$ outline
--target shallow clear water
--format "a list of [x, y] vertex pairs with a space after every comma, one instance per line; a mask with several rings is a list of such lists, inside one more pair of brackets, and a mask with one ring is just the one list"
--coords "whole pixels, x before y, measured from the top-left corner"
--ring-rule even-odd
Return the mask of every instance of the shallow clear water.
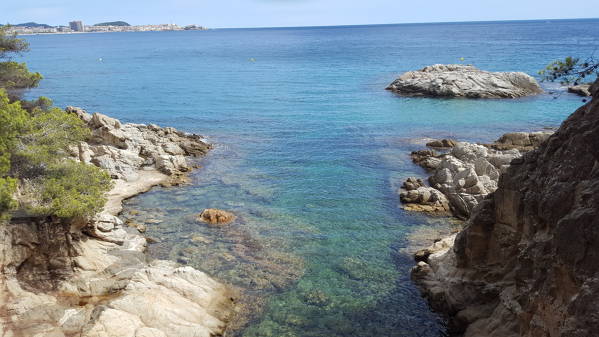
[[[556, 126], [581, 103], [581, 98], [565, 93], [513, 100], [453, 100], [398, 97], [382, 89], [400, 73], [435, 63], [458, 63], [460, 58], [481, 68], [496, 71], [524, 71], [532, 75], [551, 61], [568, 55], [588, 56], [599, 46], [599, 20], [572, 21], [444, 24], [275, 29], [215, 30], [203, 32], [172, 32], [29, 36], [32, 51], [24, 57], [31, 68], [46, 75], [42, 85], [30, 94], [50, 96], [59, 106], [74, 105], [105, 113], [125, 121], [166, 125], [206, 135], [216, 148], [199, 163], [204, 167], [192, 173], [193, 184], [180, 188], [157, 188], [128, 202], [124, 216], [134, 221], [148, 223], [148, 235], [162, 240], [150, 249], [152, 256], [172, 258], [199, 268], [242, 289], [246, 295], [245, 309], [254, 313], [247, 325], [231, 333], [246, 336], [443, 336], [443, 323], [429, 310], [408, 278], [412, 259], [404, 252], [410, 232], [432, 225], [426, 217], [406, 213], [398, 207], [397, 187], [407, 176], [425, 174], [409, 161], [409, 151], [419, 148], [423, 138], [454, 137], [464, 140], [489, 141], [506, 132]], [[219, 229], [196, 223], [194, 215], [208, 207], [231, 210], [240, 217], [234, 224]]]

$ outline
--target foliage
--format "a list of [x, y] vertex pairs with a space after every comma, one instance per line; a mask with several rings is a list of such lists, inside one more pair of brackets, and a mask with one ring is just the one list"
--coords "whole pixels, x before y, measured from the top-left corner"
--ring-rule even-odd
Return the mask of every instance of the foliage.
[[67, 160], [60, 163], [54, 164], [49, 167], [48, 172], [41, 183], [40, 194], [40, 205], [33, 209], [34, 213], [42, 215], [53, 215], [64, 218], [81, 217], [90, 216], [101, 210], [107, 200], [104, 195], [111, 187], [111, 180], [109, 174], [105, 171], [95, 166], [89, 165], [71, 160]]
[[7, 176], [11, 168], [11, 151], [16, 147], [18, 135], [24, 130], [27, 117], [27, 113], [21, 108], [19, 102], [10, 104], [6, 94], [0, 88], [0, 218], [5, 218], [6, 213], [16, 207], [16, 203], [13, 196], [16, 190], [16, 179]]
[[25, 52], [29, 50], [29, 46], [27, 42], [22, 39], [17, 38], [15, 33], [9, 33], [8, 30], [11, 26], [8, 25], [0, 27], [0, 59], [8, 57], [11, 54], [19, 54]]
[[29, 72], [29, 71], [25, 63], [20, 63], [12, 61], [8, 61], [6, 62], [0, 62], [0, 87], [10, 90], [25, 89], [36, 87], [42, 78], [41, 74]]
[[8, 211], [12, 210], [17, 207], [17, 203], [13, 196], [16, 191], [16, 179], [8, 177], [4, 178], [0, 178], [0, 221], [5, 220], [9, 217]]
[[26, 102], [27, 109], [18, 101], [11, 102], [4, 90], [0, 89], [0, 217], [6, 218], [10, 211], [18, 206], [15, 197], [17, 187], [21, 186], [20, 206], [40, 215], [54, 215], [60, 217], [78, 217], [92, 215], [100, 209], [105, 202], [104, 194], [111, 188], [111, 181], [108, 174], [95, 166], [87, 165], [66, 159], [68, 147], [86, 139], [90, 131], [78, 117], [52, 106], [51, 100], [43, 97], [31, 102]]
[[89, 135], [90, 131], [80, 119], [75, 114], [69, 114], [62, 110], [54, 107], [34, 107], [30, 112], [30, 117], [28, 121], [28, 128], [27, 132], [19, 137], [20, 145], [20, 149], [18, 156], [25, 158], [27, 163], [31, 165], [40, 165], [51, 162], [56, 158], [62, 158], [66, 156], [65, 150], [70, 146], [86, 139]]
[[[37, 86], [42, 78], [41, 74], [29, 72], [28, 68], [24, 63], [20, 63], [8, 60], [0, 63], [0, 88], [5, 88], [10, 95], [12, 99], [18, 98], [22, 90], [32, 88]], [[2, 26], [0, 29], [0, 59], [6, 59], [15, 54], [17, 55], [29, 50], [29, 46], [27, 42], [16, 37], [16, 34], [9, 34], [8, 31], [9, 26]]]
[[599, 75], [599, 60], [597, 60], [592, 57], [584, 61], [577, 58], [567, 57], [563, 60], [557, 60], [548, 65], [544, 70], [539, 71], [539, 73], [545, 81], [555, 81], [559, 80], [562, 84], [572, 84], [576, 85], [579, 84], [590, 77]]
[[[8, 219], [11, 211], [18, 207], [40, 215], [52, 215], [66, 218], [91, 216], [102, 208], [106, 200], [104, 195], [111, 187], [111, 180], [108, 173], [94, 166], [84, 164], [68, 159], [67, 149], [88, 138], [90, 130], [77, 116], [55, 107], [50, 99], [41, 97], [33, 101], [19, 100], [16, 94], [21, 90], [37, 86], [42, 77], [39, 73], [30, 73], [25, 64], [10, 61], [0, 62], [0, 221]], [[7, 33], [7, 27], [3, 25], [0, 29], [0, 59], [29, 50], [26, 42]]]

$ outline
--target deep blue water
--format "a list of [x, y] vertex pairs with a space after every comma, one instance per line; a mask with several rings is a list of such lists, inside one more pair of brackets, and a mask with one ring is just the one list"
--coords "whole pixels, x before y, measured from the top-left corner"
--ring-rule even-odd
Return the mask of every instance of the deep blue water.
[[[421, 138], [454, 137], [464, 140], [491, 141], [508, 131], [537, 129], [556, 126], [582, 102], [579, 97], [565, 93], [556, 85], [543, 85], [561, 92], [557, 98], [549, 94], [514, 100], [454, 100], [398, 97], [383, 88], [402, 72], [437, 63], [469, 63], [491, 71], [523, 71], [533, 75], [551, 61], [568, 55], [587, 57], [599, 47], [599, 20], [557, 21], [293, 28], [30, 36], [31, 52], [24, 56], [31, 69], [41, 72], [46, 78], [32, 94], [50, 96], [58, 106], [74, 105], [108, 114], [127, 122], [156, 123], [202, 134], [215, 144], [215, 150], [199, 163], [204, 167], [194, 172], [192, 185], [181, 188], [157, 189], [129, 201], [124, 215], [135, 221], [148, 221], [148, 234], [163, 240], [149, 250], [153, 256], [170, 258], [192, 265], [240, 288], [248, 296], [247, 309], [254, 313], [248, 324], [230, 334], [258, 336], [443, 336], [442, 320], [430, 312], [409, 279], [410, 257], [404, 251], [411, 233], [432, 226], [426, 218], [400, 210], [396, 190], [404, 177], [425, 174], [410, 162], [409, 152], [420, 147]], [[211, 228], [193, 221], [193, 215], [210, 206], [233, 211], [240, 220], [226, 228]]]

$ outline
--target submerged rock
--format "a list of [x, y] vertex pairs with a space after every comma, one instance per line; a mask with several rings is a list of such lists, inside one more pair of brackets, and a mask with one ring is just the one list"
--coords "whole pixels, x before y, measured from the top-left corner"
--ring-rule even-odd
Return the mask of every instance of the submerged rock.
[[235, 220], [235, 215], [229, 212], [221, 210], [215, 209], [206, 209], [198, 215], [197, 220], [205, 222], [211, 224], [226, 224], [231, 222]]
[[451, 331], [466, 337], [485, 336], [524, 337], [547, 336], [578, 337], [596, 336], [599, 329], [599, 318], [596, 314], [599, 295], [599, 255], [596, 250], [599, 245], [599, 80], [591, 88], [593, 100], [573, 113], [551, 137], [536, 150], [526, 153], [518, 164], [514, 163], [502, 174], [497, 191], [480, 204], [463, 230], [456, 236], [454, 246], [433, 252], [413, 269], [412, 276], [434, 309], [448, 315]]
[[515, 98], [534, 95], [542, 93], [542, 89], [534, 78], [522, 72], [487, 72], [470, 65], [446, 65], [439, 64], [428, 66], [420, 70], [407, 72], [402, 75], [386, 88], [401, 95], [410, 96], [449, 97], [482, 98]]

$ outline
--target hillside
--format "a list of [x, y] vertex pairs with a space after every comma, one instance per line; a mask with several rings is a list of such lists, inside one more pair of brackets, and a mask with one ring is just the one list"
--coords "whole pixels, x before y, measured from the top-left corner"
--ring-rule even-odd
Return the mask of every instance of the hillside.
[[111, 22], [105, 22], [96, 24], [93, 26], [130, 26], [130, 24], [126, 22], [122, 21], [115, 21]]

